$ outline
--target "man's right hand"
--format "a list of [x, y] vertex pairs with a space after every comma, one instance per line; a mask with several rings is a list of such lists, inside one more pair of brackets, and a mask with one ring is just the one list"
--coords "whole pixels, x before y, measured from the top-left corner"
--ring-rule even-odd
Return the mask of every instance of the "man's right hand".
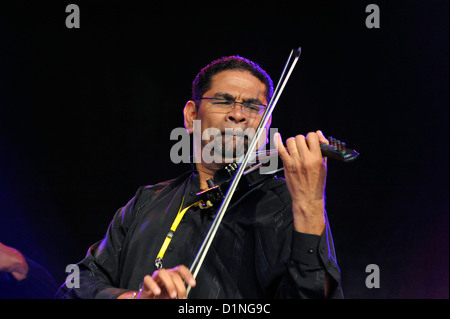
[[152, 276], [148, 275], [144, 277], [142, 289], [138, 294], [136, 298], [139, 299], [183, 299], [187, 298], [185, 282], [191, 287], [195, 287], [196, 281], [188, 268], [184, 265], [180, 265], [170, 269], [161, 269], [154, 272]]

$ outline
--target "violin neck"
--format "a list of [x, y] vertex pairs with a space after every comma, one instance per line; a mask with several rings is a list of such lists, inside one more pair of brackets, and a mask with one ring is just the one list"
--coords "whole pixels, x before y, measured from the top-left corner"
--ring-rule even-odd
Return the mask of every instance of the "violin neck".
[[[323, 143], [319, 145], [322, 153], [322, 156], [336, 159], [340, 161], [346, 162], [350, 162], [354, 160], [359, 157], [359, 153], [353, 149], [348, 148], [345, 143], [335, 139], [330, 138], [330, 144]], [[269, 150], [264, 150], [255, 152], [257, 159], [261, 161], [272, 158], [278, 156], [278, 151], [275, 149], [271, 149]]]

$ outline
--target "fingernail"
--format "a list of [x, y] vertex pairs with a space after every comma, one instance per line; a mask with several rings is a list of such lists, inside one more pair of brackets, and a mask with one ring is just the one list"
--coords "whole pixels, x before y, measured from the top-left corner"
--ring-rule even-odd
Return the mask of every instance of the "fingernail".
[[281, 136], [279, 132], [276, 132], [274, 135], [274, 139], [275, 147], [279, 141], [280, 139], [281, 141]]

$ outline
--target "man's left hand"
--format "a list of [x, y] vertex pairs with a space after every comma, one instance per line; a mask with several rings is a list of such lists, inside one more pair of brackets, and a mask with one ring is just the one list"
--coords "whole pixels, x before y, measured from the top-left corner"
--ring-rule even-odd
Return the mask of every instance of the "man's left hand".
[[306, 137], [302, 135], [288, 138], [286, 142], [286, 148], [283, 144], [280, 133], [276, 133], [274, 137], [276, 146], [279, 154], [283, 162], [284, 170], [287, 186], [292, 198], [294, 218], [294, 226], [297, 231], [312, 234], [321, 235], [325, 227], [324, 215], [325, 201], [325, 197], [324, 193], [325, 189], [327, 169], [327, 160], [322, 156], [320, 145], [322, 142], [328, 144], [328, 140], [324, 136], [321, 131], [309, 132]]

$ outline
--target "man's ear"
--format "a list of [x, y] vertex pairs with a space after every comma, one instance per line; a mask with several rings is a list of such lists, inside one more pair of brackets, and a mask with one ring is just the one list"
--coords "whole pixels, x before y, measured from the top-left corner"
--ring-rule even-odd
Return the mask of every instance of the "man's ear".
[[186, 104], [183, 111], [184, 115], [184, 126], [190, 135], [193, 131], [193, 120], [196, 119], [197, 115], [197, 111], [195, 102], [191, 100], [189, 100]]

